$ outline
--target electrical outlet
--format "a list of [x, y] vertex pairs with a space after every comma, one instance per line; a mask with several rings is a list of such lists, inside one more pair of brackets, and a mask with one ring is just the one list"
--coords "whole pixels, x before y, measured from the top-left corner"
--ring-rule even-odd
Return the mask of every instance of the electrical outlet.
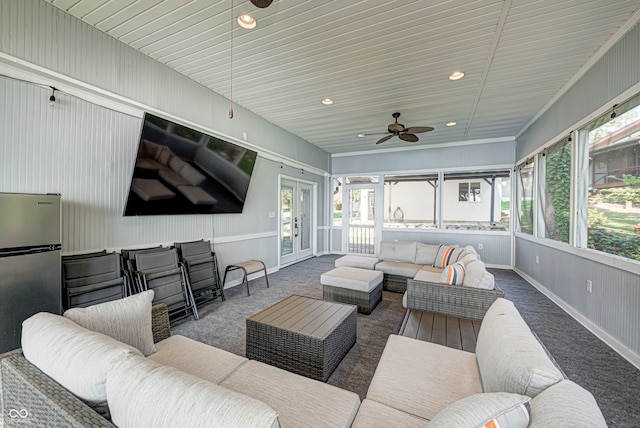
[[536, 264], [539, 264], [539, 256], [536, 255], [535, 260]]
[[483, 249], [483, 244], [479, 243], [481, 244], [478, 244], [478, 249], [481, 250]]
[[592, 282], [591, 280], [587, 280], [586, 283], [586, 288], [589, 293], [592, 293]]

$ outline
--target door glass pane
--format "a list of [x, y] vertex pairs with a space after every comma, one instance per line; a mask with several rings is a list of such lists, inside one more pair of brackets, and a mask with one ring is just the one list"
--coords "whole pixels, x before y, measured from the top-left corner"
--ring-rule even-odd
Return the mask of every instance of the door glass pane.
[[289, 255], [293, 253], [293, 242], [292, 211], [293, 191], [293, 187], [281, 187], [281, 255], [284, 256]]
[[310, 221], [311, 199], [311, 191], [308, 189], [302, 189], [300, 197], [300, 250], [306, 250], [310, 249], [311, 245], [311, 230]]
[[375, 238], [374, 234], [375, 226], [375, 204], [374, 198], [375, 190], [372, 188], [365, 188], [361, 189], [349, 189], [349, 213], [348, 252], [360, 254], [375, 254]]

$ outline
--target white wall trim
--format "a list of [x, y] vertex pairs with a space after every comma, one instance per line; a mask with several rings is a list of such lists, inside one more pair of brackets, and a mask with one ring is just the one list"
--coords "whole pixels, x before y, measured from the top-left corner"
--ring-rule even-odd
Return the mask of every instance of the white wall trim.
[[267, 232], [255, 233], [251, 234], [241, 235], [226, 236], [213, 239], [213, 244], [219, 244], [232, 243], [250, 240], [258, 239], [262, 239], [274, 237], [278, 237], [277, 231], [269, 231]]
[[513, 270], [543, 294], [559, 306], [573, 318], [625, 359], [640, 370], [640, 355], [636, 353], [625, 345], [602, 329], [576, 310], [563, 300], [541, 284], [514, 266]]
[[385, 153], [390, 153], [409, 152], [419, 150], [427, 150], [446, 147], [459, 147], [471, 145], [496, 143], [507, 142], [513, 142], [514, 146], [516, 142], [515, 136], [509, 136], [507, 137], [485, 139], [481, 139], [464, 141], [456, 141], [444, 143], [423, 145], [400, 148], [395, 147], [373, 150], [366, 150], [331, 154], [331, 158], [378, 154]]

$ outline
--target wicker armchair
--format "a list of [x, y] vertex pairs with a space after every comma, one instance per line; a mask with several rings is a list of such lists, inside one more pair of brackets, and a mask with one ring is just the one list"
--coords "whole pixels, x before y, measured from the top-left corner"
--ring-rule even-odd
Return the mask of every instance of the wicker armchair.
[[477, 320], [482, 320], [487, 310], [496, 299], [504, 296], [504, 292], [496, 284], [493, 290], [420, 281], [407, 279], [407, 308], [439, 313]]
[[[77, 397], [41, 371], [24, 357], [20, 348], [0, 355], [0, 418], [5, 427], [22, 426], [91, 427], [114, 427], [111, 423]], [[152, 326], [155, 344], [171, 335], [167, 307], [164, 303], [152, 307]]]

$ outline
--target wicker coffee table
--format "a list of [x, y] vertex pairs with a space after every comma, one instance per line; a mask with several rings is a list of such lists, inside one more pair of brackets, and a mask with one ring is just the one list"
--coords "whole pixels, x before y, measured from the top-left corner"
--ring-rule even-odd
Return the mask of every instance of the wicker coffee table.
[[325, 382], [356, 341], [356, 322], [357, 306], [323, 301], [296, 295], [293, 295], [246, 319], [246, 357], [259, 361], [299, 374]]

